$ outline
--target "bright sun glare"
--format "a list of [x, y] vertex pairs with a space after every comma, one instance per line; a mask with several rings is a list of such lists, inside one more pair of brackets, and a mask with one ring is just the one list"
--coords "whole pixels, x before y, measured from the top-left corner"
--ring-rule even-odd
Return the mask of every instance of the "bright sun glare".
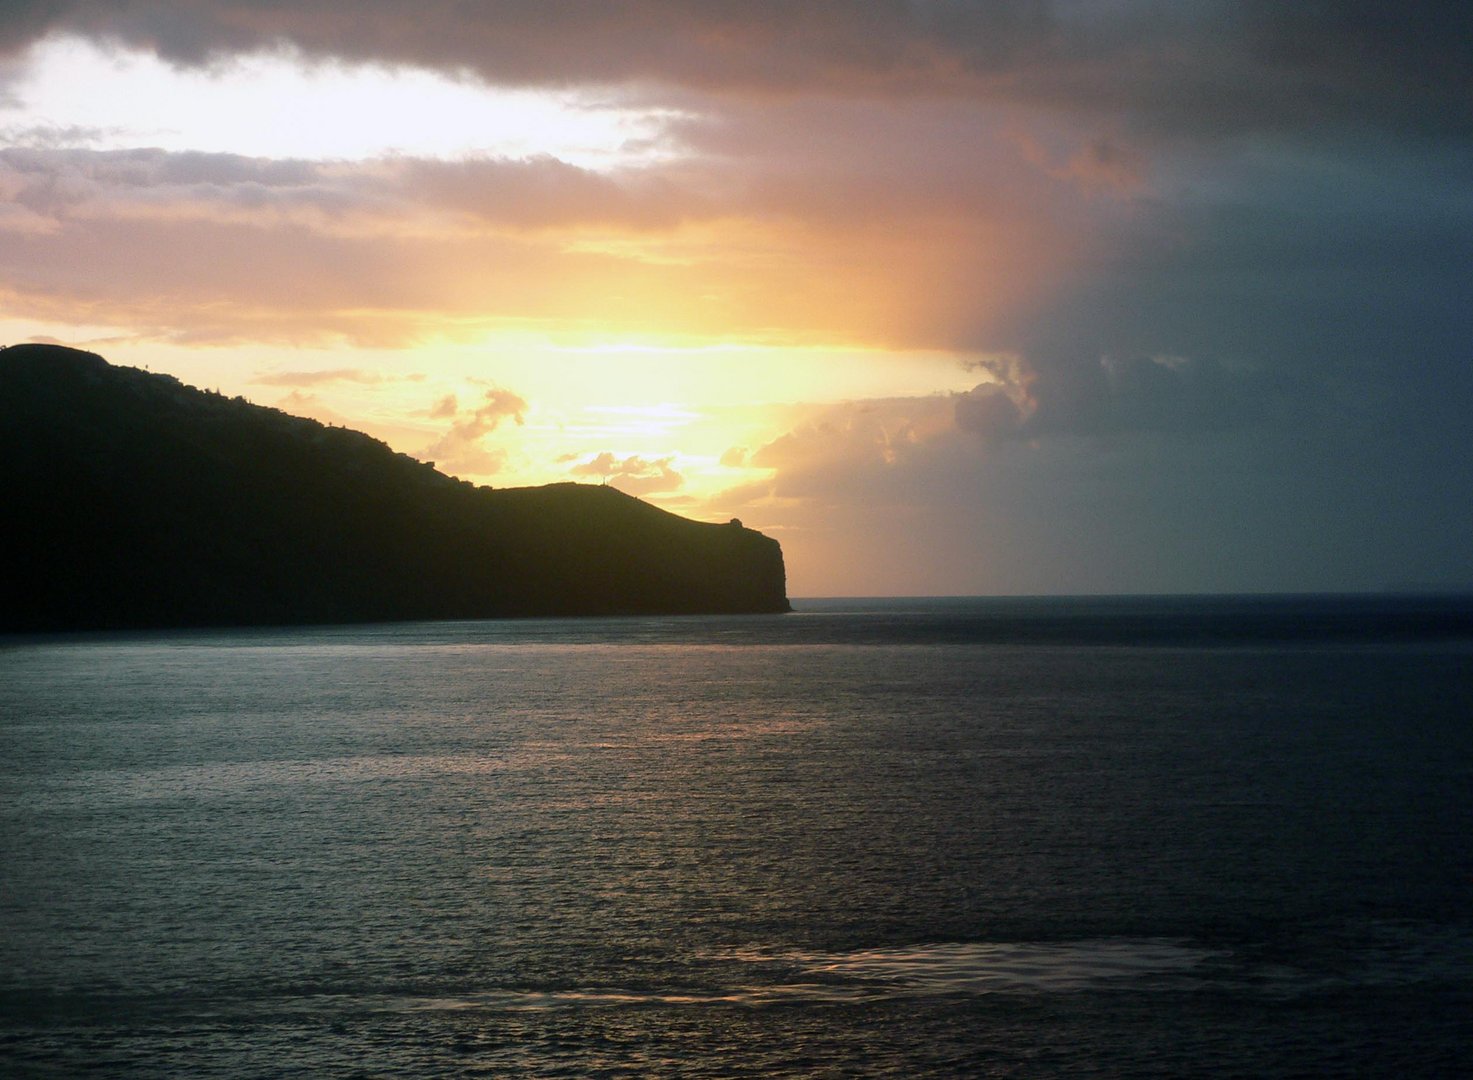
[[675, 114], [668, 110], [629, 108], [581, 94], [495, 88], [422, 70], [307, 61], [283, 51], [236, 58], [220, 71], [179, 69], [141, 52], [107, 51], [77, 38], [52, 38], [30, 51], [27, 76], [13, 88], [14, 104], [0, 110], [0, 139], [12, 143], [44, 140], [107, 150], [149, 145], [173, 151], [226, 152], [259, 157], [355, 160], [394, 154], [444, 158], [553, 156], [581, 167], [603, 169], [639, 164], [672, 154], [660, 136]]
[[[417, 343], [412, 355], [358, 345], [282, 350], [261, 345], [194, 349], [131, 334], [126, 327], [16, 326], [12, 338], [45, 333], [76, 341], [99, 337], [115, 362], [164, 365], [189, 381], [367, 431], [458, 473], [505, 485], [587, 477], [589, 463], [608, 459], [650, 497], [697, 501], [764, 473], [749, 454], [830, 401], [913, 396], [919, 383], [938, 395], [967, 389], [976, 379], [950, 352], [730, 340], [718, 327], [710, 334], [625, 335], [599, 318], [643, 303], [653, 316], [682, 302], [652, 286], [596, 278], [559, 283], [565, 293], [587, 290], [595, 304], [569, 324], [453, 333], [454, 314], [444, 314], [445, 336]], [[287, 51], [252, 54], [204, 69], [177, 68], [150, 55], [59, 36], [35, 45], [0, 111], [0, 142], [21, 146], [102, 151], [154, 147], [171, 152], [225, 153], [271, 159], [367, 161], [388, 156], [447, 159], [549, 156], [587, 169], [612, 170], [647, 165], [682, 153], [668, 132], [679, 112], [629, 107], [585, 93], [501, 89], [420, 69], [310, 61]], [[629, 237], [615, 230], [564, 240], [573, 253], [628, 253]], [[499, 387], [524, 403], [515, 420], [481, 417], [489, 387]]]

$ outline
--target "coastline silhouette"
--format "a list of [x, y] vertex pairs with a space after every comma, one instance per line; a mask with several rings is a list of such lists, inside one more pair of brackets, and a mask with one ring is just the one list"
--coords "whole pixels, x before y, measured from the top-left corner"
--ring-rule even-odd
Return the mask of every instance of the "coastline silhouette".
[[563, 483], [534, 488], [491, 489], [452, 478], [366, 435], [184, 385], [170, 376], [110, 365], [99, 355], [56, 345], [22, 344], [0, 350], [0, 478], [12, 525], [5, 540], [6, 592], [0, 630], [19, 631], [623, 614], [783, 612], [789, 610], [779, 543], [737, 523], [707, 524], [681, 518], [606, 486]]

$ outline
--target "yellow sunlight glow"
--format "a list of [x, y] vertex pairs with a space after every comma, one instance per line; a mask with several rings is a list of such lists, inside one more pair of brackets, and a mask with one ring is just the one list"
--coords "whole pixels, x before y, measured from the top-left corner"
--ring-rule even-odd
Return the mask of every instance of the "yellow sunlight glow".
[[[823, 403], [859, 398], [899, 397], [963, 391], [978, 380], [952, 353], [622, 340], [571, 344], [537, 332], [506, 330], [483, 335], [470, 343], [437, 342], [414, 348], [224, 346], [204, 350], [162, 341], [103, 336], [91, 341], [59, 326], [40, 328], [101, 352], [114, 362], [172, 372], [187, 383], [366, 431], [404, 452], [436, 461], [438, 467], [477, 482], [508, 486], [573, 479], [598, 483], [599, 474], [573, 471], [606, 453], [617, 461], [664, 462], [681, 480], [662, 490], [639, 490], [643, 498], [682, 505], [709, 500], [730, 487], [766, 476], [747, 462], [748, 454], [823, 409]], [[468, 438], [459, 456], [446, 450], [443, 442], [456, 423], [467, 421], [496, 389], [512, 392], [527, 403], [520, 424], [508, 416]], [[21, 340], [39, 331], [35, 324], [0, 321], [6, 340]]]

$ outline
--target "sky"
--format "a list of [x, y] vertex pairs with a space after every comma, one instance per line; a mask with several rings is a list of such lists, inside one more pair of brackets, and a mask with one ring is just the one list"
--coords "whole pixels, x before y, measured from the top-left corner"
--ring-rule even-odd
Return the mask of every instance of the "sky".
[[0, 343], [58, 341], [300, 415], [357, 428], [459, 477], [499, 487], [573, 480], [610, 485], [702, 521], [740, 520], [782, 541], [792, 596], [1337, 591], [1473, 585], [1473, 4], [1351, 0], [844, 0], [419, 1], [9, 0], [0, 11]]

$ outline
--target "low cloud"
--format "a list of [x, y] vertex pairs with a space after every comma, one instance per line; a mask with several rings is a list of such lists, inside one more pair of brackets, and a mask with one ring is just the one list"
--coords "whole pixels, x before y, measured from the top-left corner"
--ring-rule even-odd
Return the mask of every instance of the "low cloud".
[[917, 463], [930, 459], [941, 446], [960, 442], [951, 399], [943, 394], [925, 397], [876, 399], [846, 402], [815, 409], [810, 419], [751, 452], [746, 461], [749, 467], [772, 470], [771, 479], [741, 486], [745, 498], [803, 499], [826, 505], [853, 499], [906, 502], [924, 492], [906, 490], [906, 477], [914, 478]]
[[306, 393], [299, 389], [295, 389], [276, 402], [275, 407], [292, 415], [306, 417], [331, 425], [358, 428], [358, 424], [348, 417], [334, 410], [314, 394]]
[[661, 175], [658, 170], [625, 170], [614, 176], [584, 169], [546, 155], [523, 159], [485, 158], [457, 161], [406, 160], [379, 165], [384, 179], [408, 197], [438, 211], [454, 212], [488, 225], [524, 229], [557, 228], [598, 225], [641, 230], [672, 227], [689, 218], [711, 217], [715, 209], [697, 193]]
[[[1355, 450], [1367, 431], [1338, 431], [1330, 417], [1264, 415], [1206, 432], [1181, 423], [1179, 388], [1163, 391], [1156, 380], [1183, 377], [1180, 362], [1139, 358], [1099, 380], [1117, 379], [1117, 396], [1063, 424], [1064, 415], [1036, 380], [1037, 413], [1010, 386], [986, 381], [966, 395], [885, 399], [831, 405], [753, 453], [752, 464], [772, 470], [769, 476], [725, 491], [710, 504], [782, 536], [792, 587], [819, 595], [864, 587], [901, 594], [944, 591], [990, 593], [1157, 591], [1366, 587], [1405, 544], [1405, 528], [1417, 529], [1418, 547], [1451, 566], [1454, 556], [1435, 523], [1454, 503], [1435, 485], [1452, 483], [1465, 492], [1467, 480], [1434, 479], [1416, 464], [1416, 450], [1385, 438]], [[1383, 525], [1383, 499], [1405, 511]], [[1400, 477], [1394, 486], [1370, 477], [1384, 468]], [[1134, 429], [1125, 425], [1133, 412], [1147, 421]], [[1054, 417], [1047, 428], [1031, 426], [1047, 412]], [[1419, 505], [1442, 508], [1430, 516]]]
[[956, 426], [985, 440], [1046, 438], [1057, 436], [1112, 437], [1148, 432], [1202, 433], [1254, 423], [1277, 406], [1278, 388], [1250, 372], [1230, 372], [1218, 364], [1174, 356], [1107, 355], [1092, 361], [1053, 357], [1035, 359], [1011, 358], [1004, 364], [983, 364], [995, 378], [955, 397]]
[[[499, 5], [360, 3], [295, 3], [21, 0], [0, 17], [0, 54], [68, 30], [216, 69], [227, 79], [231, 53], [278, 46], [314, 57], [422, 65], [503, 84], [605, 88], [613, 101], [669, 111], [662, 158], [643, 169], [600, 174], [551, 159], [271, 161], [234, 155], [88, 149], [95, 134], [25, 125], [0, 153], [0, 309], [35, 326], [106, 326], [168, 343], [412, 346], [432, 341], [474, 341], [507, 326], [573, 334], [936, 350], [989, 355], [966, 393], [815, 406], [782, 437], [722, 459], [772, 474], [730, 498], [794, 512], [761, 514], [793, 539], [793, 566], [835, 567], [843, 543], [869, 542], [878, 576], [905, 546], [952, 571], [905, 588], [1263, 587], [1263, 583], [1353, 585], [1415, 541], [1436, 566], [1462, 565], [1473, 477], [1464, 462], [1473, 397], [1467, 271], [1473, 236], [1473, 7], [1465, 3], [1055, 3], [632, 3]], [[451, 469], [488, 474], [506, 459], [485, 437], [526, 405], [516, 396], [433, 403], [446, 434], [425, 452]], [[679, 487], [676, 459], [605, 455], [563, 463], [644, 491]], [[826, 527], [815, 506], [848, 531], [827, 551], [802, 546]], [[1144, 551], [1175, 573], [1132, 577]], [[280, 373], [298, 393], [320, 375]]]
[[525, 414], [529, 407], [526, 401], [511, 391], [496, 388], [485, 391], [481, 404], [469, 415], [455, 421], [445, 435], [416, 455], [421, 460], [433, 461], [441, 470], [455, 474], [490, 475], [500, 471], [504, 466], [507, 456], [505, 449], [488, 449], [481, 444], [481, 439], [498, 428], [502, 421], [510, 418], [519, 426], [525, 422]]
[[1115, 137], [1101, 135], [1085, 140], [1082, 145], [1066, 143], [1061, 161], [1057, 153], [1028, 132], [1018, 131], [1010, 135], [1024, 159], [1052, 178], [1073, 184], [1088, 194], [1106, 194], [1128, 199], [1148, 192], [1149, 157], [1145, 152]]
[[53, 222], [117, 220], [204, 221], [259, 225], [301, 224], [331, 232], [367, 227], [372, 218], [389, 218], [396, 211], [391, 195], [373, 175], [310, 162], [253, 158], [224, 153], [170, 152], [155, 148], [104, 150], [29, 146], [0, 149], [0, 183], [13, 202]]
[[266, 227], [298, 226], [331, 235], [450, 235], [473, 227], [520, 231], [600, 227], [640, 230], [672, 228], [684, 220], [723, 213], [695, 190], [649, 168], [605, 175], [544, 156], [525, 159], [487, 157], [460, 161], [396, 158], [351, 162], [321, 162], [151, 148], [100, 150], [70, 145], [72, 135], [32, 131], [29, 137], [0, 149], [0, 193], [39, 217], [55, 222], [99, 220], [192, 220]]
[[[11, 125], [0, 129], [0, 145], [12, 148], [50, 150], [83, 148], [122, 133], [119, 129], [77, 125], [60, 125], [47, 123], [24, 125]], [[7, 107], [4, 99], [0, 96], [0, 107]], [[23, 103], [16, 101], [13, 107], [18, 107]]]
[[1009, 393], [1006, 388], [994, 383], [984, 383], [965, 393], [957, 395], [955, 402], [955, 417], [958, 428], [971, 432], [988, 441], [1018, 437], [1025, 424], [1027, 414], [1015, 395]]
[[655, 459], [646, 459], [635, 454], [621, 459], [606, 451], [567, 470], [573, 476], [597, 476], [629, 494], [637, 495], [676, 490], [684, 484], [684, 477], [673, 467], [674, 457], [668, 456]]
[[256, 383], [274, 386], [307, 387], [330, 383], [346, 382], [367, 385], [373, 385], [386, 381], [386, 377], [380, 373], [361, 369], [332, 369], [319, 371], [284, 371], [259, 374], [251, 380]]

